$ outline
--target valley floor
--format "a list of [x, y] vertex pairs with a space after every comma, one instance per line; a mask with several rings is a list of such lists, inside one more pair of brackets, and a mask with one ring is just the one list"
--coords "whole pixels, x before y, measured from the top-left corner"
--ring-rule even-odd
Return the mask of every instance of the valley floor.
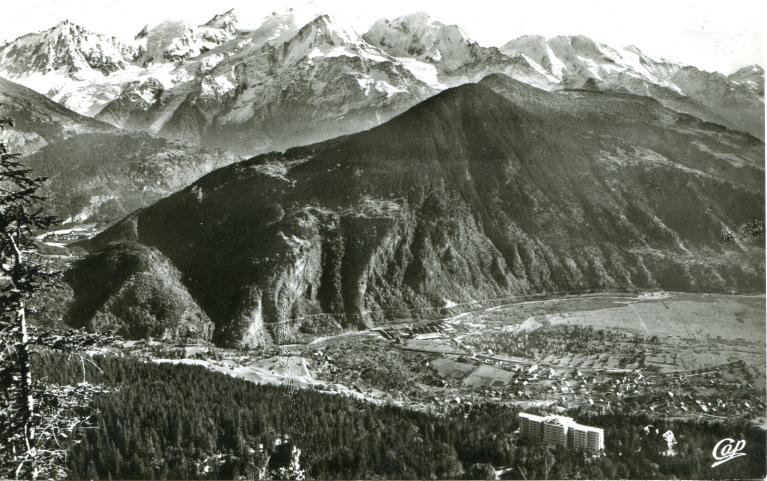
[[126, 341], [120, 350], [161, 363], [194, 364], [258, 384], [287, 385], [349, 396], [379, 404], [391, 404], [436, 413], [467, 411], [479, 401], [559, 413], [571, 412], [643, 414], [660, 418], [727, 420], [746, 419], [763, 425], [765, 402], [765, 296], [676, 293], [624, 294], [604, 293], [511, 303], [464, 313], [438, 321], [404, 321], [364, 331], [305, 338], [305, 342], [257, 351], [224, 350], [203, 345], [183, 346], [156, 342]]

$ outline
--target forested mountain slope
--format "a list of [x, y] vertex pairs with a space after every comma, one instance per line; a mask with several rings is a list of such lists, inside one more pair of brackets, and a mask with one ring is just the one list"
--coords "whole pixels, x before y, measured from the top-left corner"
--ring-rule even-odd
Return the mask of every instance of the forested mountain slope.
[[125, 240], [155, 247], [178, 269], [190, 294], [215, 324], [213, 340], [222, 345], [257, 345], [271, 340], [287, 341], [308, 315], [324, 313], [327, 322], [349, 328], [368, 326], [387, 318], [419, 315], [424, 307], [524, 293], [623, 288], [699, 291], [761, 290], [764, 281], [763, 240], [724, 234], [763, 220], [763, 144], [755, 138], [676, 113], [645, 97], [584, 92], [561, 94], [532, 90], [502, 95], [485, 86], [472, 84], [447, 90], [386, 123], [371, 130], [279, 154], [266, 154], [213, 172], [182, 191], [160, 201], [95, 238], [90, 248]]

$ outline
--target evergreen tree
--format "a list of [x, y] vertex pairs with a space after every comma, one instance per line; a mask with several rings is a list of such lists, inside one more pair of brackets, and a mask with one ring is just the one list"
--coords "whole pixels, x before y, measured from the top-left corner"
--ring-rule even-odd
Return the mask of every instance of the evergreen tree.
[[[8, 341], [3, 347], [3, 363], [15, 367], [15, 373], [5, 372], [6, 396], [14, 397], [3, 414], [3, 437], [8, 440], [13, 454], [22, 457], [22, 452], [35, 453], [37, 442], [34, 419], [36, 412], [29, 352], [30, 341], [27, 317], [27, 301], [53, 274], [46, 265], [38, 262], [30, 251], [34, 252], [30, 237], [32, 230], [50, 227], [56, 222], [53, 217], [45, 214], [37, 205], [43, 199], [36, 193], [46, 179], [32, 177], [30, 170], [19, 161], [20, 154], [9, 152], [6, 144], [0, 142], [0, 266], [3, 276], [0, 292], [0, 307], [2, 316], [3, 340]], [[0, 129], [14, 126], [13, 119], [0, 118]], [[36, 476], [35, 455], [31, 454], [33, 476]], [[19, 476], [24, 465], [19, 464], [14, 476]], [[8, 349], [12, 343], [14, 349]]]
[[[68, 439], [74, 430], [88, 418], [87, 407], [91, 398], [102, 390], [84, 381], [76, 386], [43, 385], [34, 378], [29, 354], [33, 346], [53, 348], [71, 352], [85, 349], [105, 338], [72, 331], [64, 334], [39, 330], [30, 326], [28, 317], [39, 313], [44, 307], [39, 303], [48, 289], [56, 284], [60, 274], [48, 260], [37, 252], [33, 237], [35, 232], [49, 228], [57, 223], [55, 217], [47, 214], [43, 206], [44, 198], [37, 193], [47, 179], [33, 176], [31, 170], [23, 164], [18, 153], [10, 153], [6, 144], [0, 142], [0, 389], [4, 394], [0, 402], [0, 478], [56, 478], [65, 476], [66, 450], [58, 440]], [[13, 119], [0, 117], [0, 129], [14, 126]]]

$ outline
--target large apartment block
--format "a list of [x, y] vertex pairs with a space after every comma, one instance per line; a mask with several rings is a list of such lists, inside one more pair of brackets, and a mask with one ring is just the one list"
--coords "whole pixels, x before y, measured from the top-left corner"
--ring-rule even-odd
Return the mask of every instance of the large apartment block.
[[604, 450], [604, 429], [577, 424], [572, 418], [554, 415], [544, 417], [526, 413], [520, 413], [520, 435], [524, 437], [540, 443], [564, 445], [571, 448], [580, 449], [596, 452]]

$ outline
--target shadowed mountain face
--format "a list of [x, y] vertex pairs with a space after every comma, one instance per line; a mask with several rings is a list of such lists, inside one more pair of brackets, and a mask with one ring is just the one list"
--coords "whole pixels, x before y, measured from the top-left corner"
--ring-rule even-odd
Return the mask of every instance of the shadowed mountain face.
[[[569, 131], [574, 127], [580, 130], [580, 140], [609, 150], [612, 143], [619, 139], [634, 146], [659, 152], [679, 164], [712, 176], [721, 178], [755, 191], [762, 190], [764, 181], [763, 142], [748, 135], [710, 123], [701, 122], [694, 117], [670, 111], [658, 102], [648, 98], [625, 94], [572, 90], [561, 91], [553, 94], [536, 89], [503, 75], [490, 75], [480, 83], [499, 93], [522, 108], [539, 116], [567, 123]], [[684, 110], [680, 104], [674, 111]], [[685, 103], [684, 107], [694, 107], [689, 103]], [[701, 119], [705, 115], [694, 115]]]
[[694, 67], [685, 67], [676, 73], [673, 78], [674, 83], [682, 88], [689, 98], [708, 107], [727, 120], [727, 124], [762, 139], [764, 138], [764, 77], [761, 68], [751, 69], [750, 77], [746, 74], [747, 68], [741, 69], [730, 77], [719, 74], [702, 71]]
[[[720, 291], [760, 289], [764, 282], [763, 240], [721, 240], [720, 234], [764, 217], [762, 142], [672, 111], [647, 98], [587, 92], [546, 93], [499, 75], [483, 82], [450, 89], [371, 130], [279, 154], [264, 155], [213, 172], [187, 188], [139, 212], [94, 239], [90, 248], [121, 249], [119, 242], [137, 242], [153, 248], [177, 268], [184, 286], [215, 326], [212, 340], [221, 345], [254, 345], [272, 340], [285, 343], [296, 330], [327, 322], [353, 328], [424, 312], [422, 308], [523, 293], [620, 288]], [[76, 300], [100, 279], [92, 276], [88, 282], [74, 280]], [[69, 319], [83, 325], [89, 319]]]
[[170, 339], [202, 338], [209, 337], [212, 329], [212, 323], [196, 304], [179, 280], [179, 273], [164, 257], [153, 249], [140, 245], [121, 244], [117, 249], [106, 249], [78, 264], [66, 277], [81, 295], [70, 307], [74, 318], [88, 319], [90, 328], [102, 331], [114, 331], [127, 337], [141, 338], [148, 337]]
[[0, 78], [0, 116], [14, 119], [14, 127], [0, 131], [0, 136], [9, 146], [10, 151], [24, 154], [24, 161], [36, 174], [49, 178], [42, 191], [52, 212], [66, 223], [91, 222], [110, 225], [136, 209], [148, 206], [157, 200], [191, 183], [206, 173], [241, 159], [234, 154], [219, 150], [208, 150], [181, 142], [152, 137], [148, 134], [127, 132], [97, 120], [80, 115], [19, 84]]
[[0, 116], [13, 118], [15, 122], [14, 128], [0, 133], [4, 140], [14, 152], [30, 153], [37, 150], [52, 142], [80, 133], [104, 132], [114, 130], [112, 126], [76, 113], [62, 106], [42, 95], [22, 85], [0, 78]]
[[24, 161], [39, 175], [46, 176], [49, 180], [44, 187], [43, 192], [52, 211], [66, 223], [94, 222], [105, 226], [110, 225], [137, 209], [143, 208], [191, 183], [206, 173], [239, 160], [233, 153], [217, 150], [208, 150], [184, 143], [153, 137], [147, 134], [118, 131], [110, 133], [81, 134], [54, 143], [27, 157]]

